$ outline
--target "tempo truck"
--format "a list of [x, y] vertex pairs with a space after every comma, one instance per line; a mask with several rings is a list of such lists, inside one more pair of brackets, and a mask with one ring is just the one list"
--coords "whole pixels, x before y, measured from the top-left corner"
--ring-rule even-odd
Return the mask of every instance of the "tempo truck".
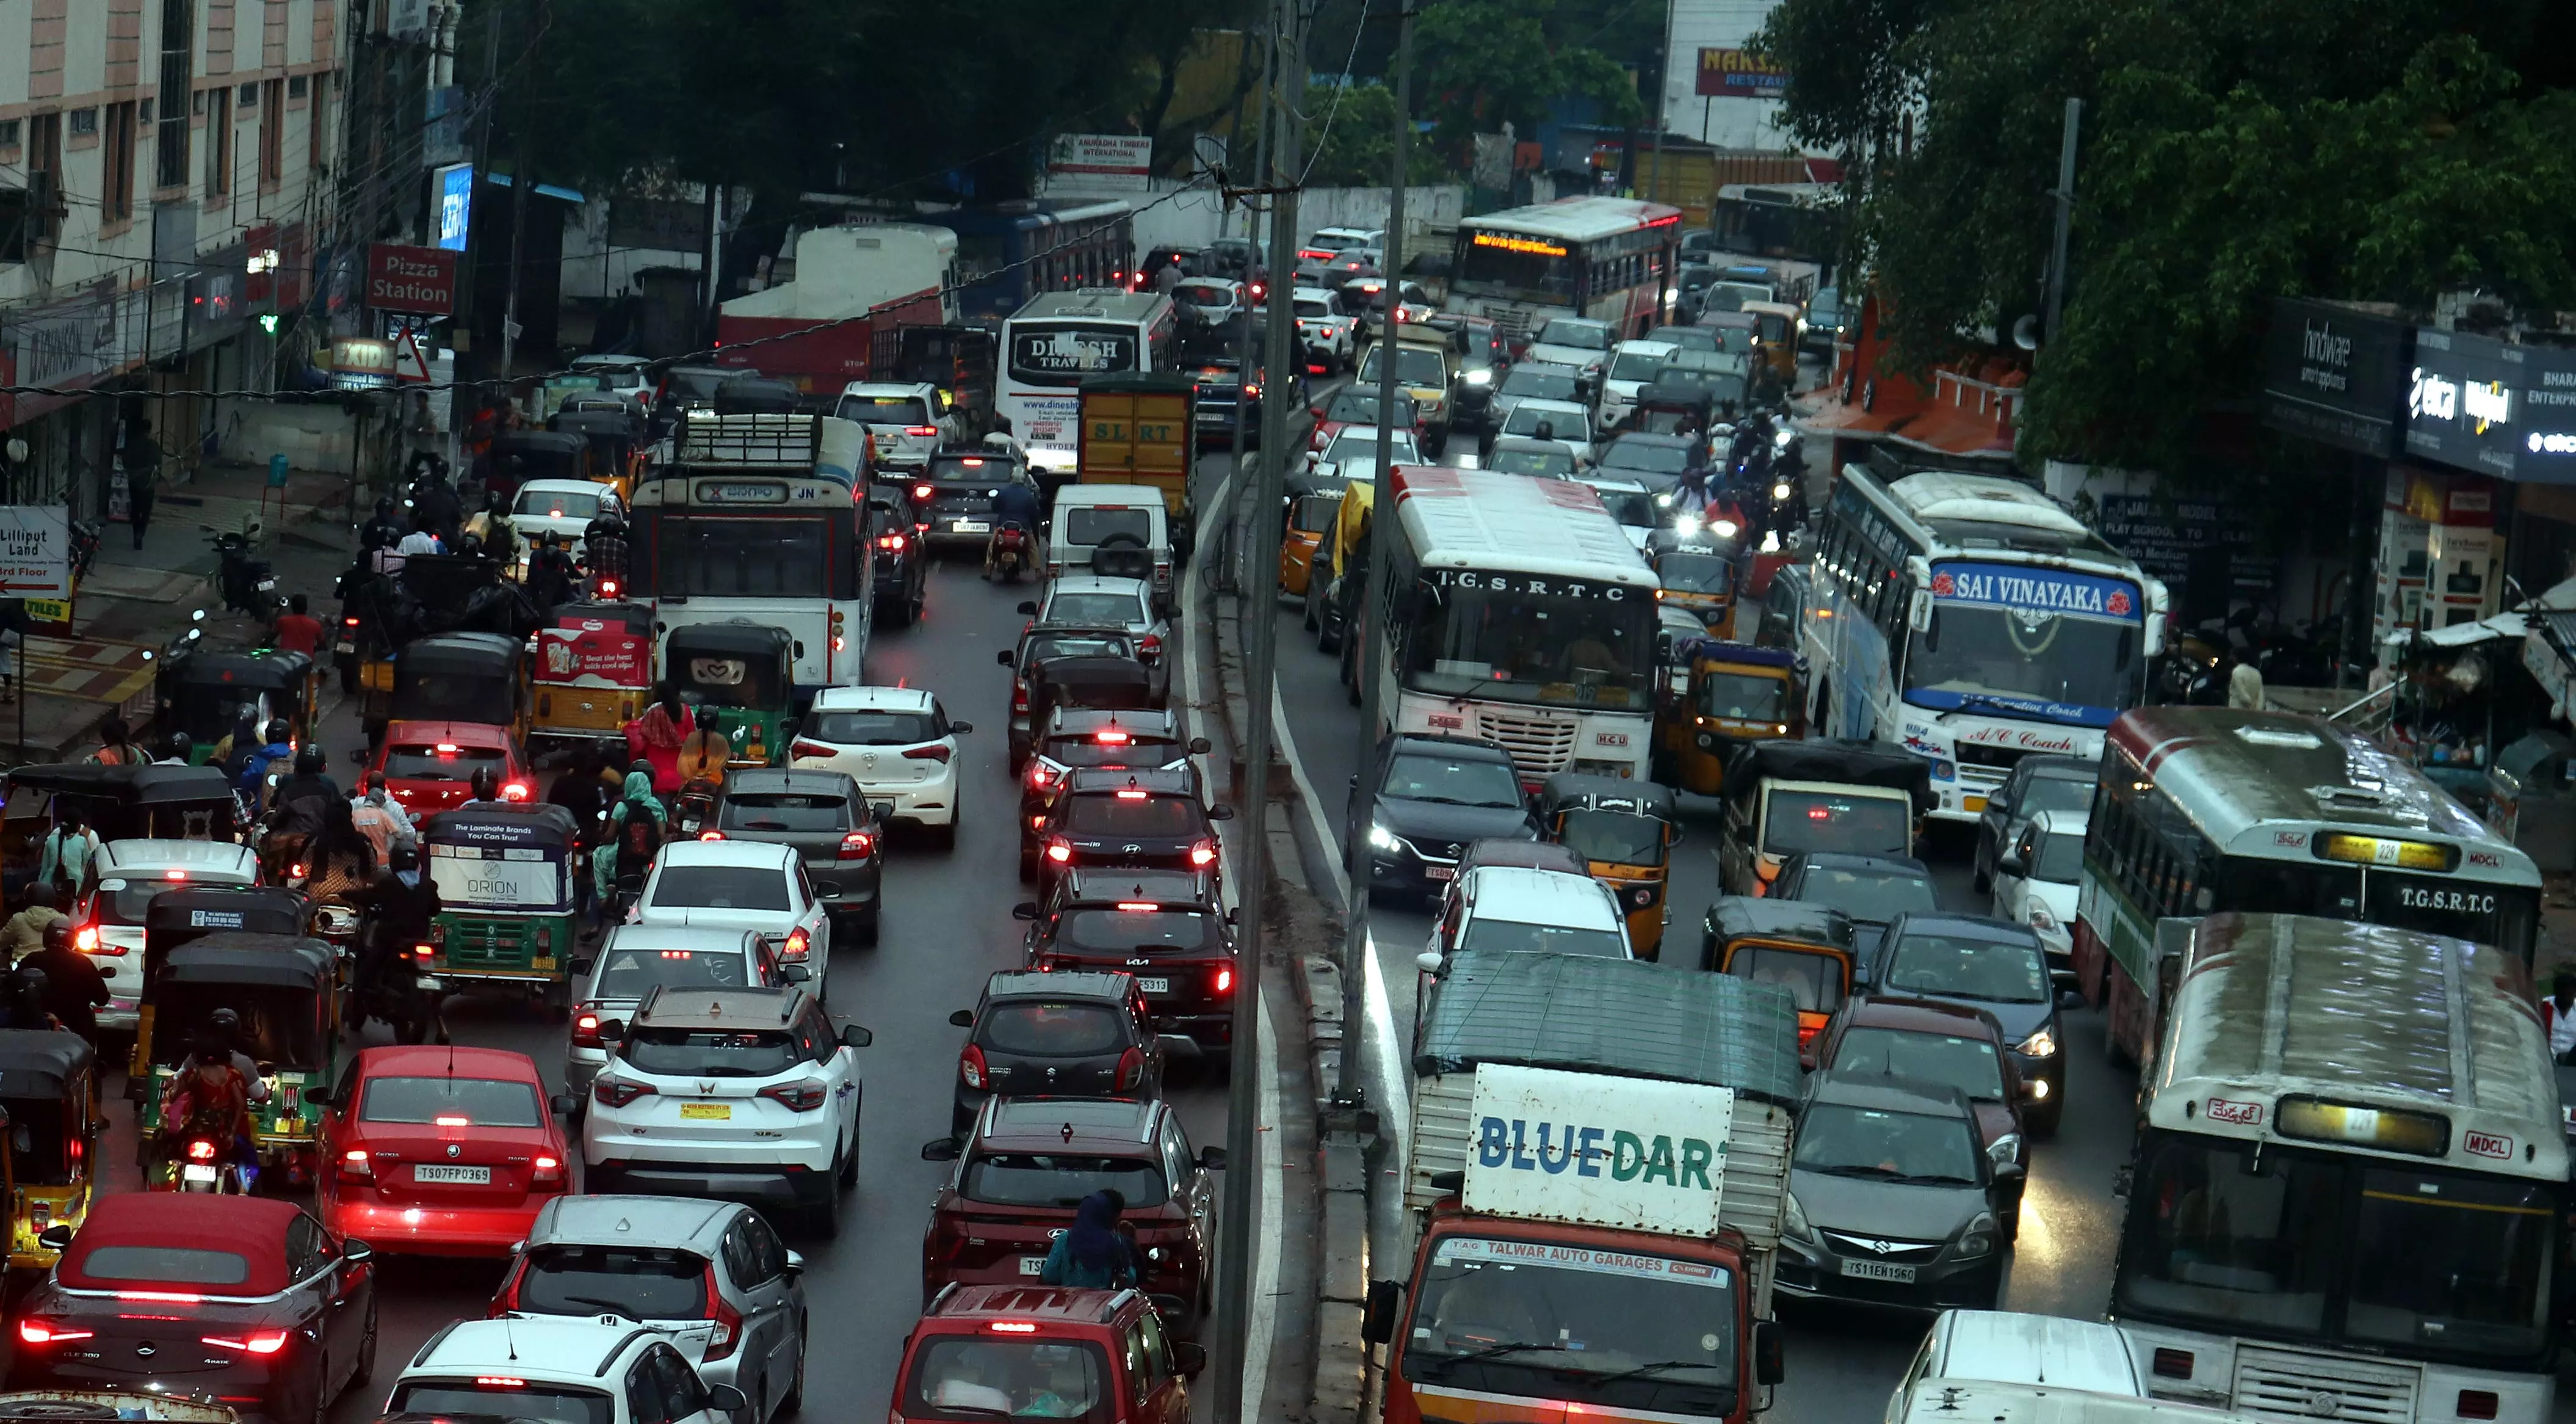
[[1416, 1237], [1410, 1278], [1371, 1285], [1363, 1334], [1389, 1345], [1386, 1424], [1473, 1419], [1482, 1424], [1558, 1424], [1572, 1415], [1623, 1420], [1748, 1420], [1782, 1374], [1782, 1343], [1770, 1309], [1799, 1081], [1795, 1005], [1787, 991], [1747, 980], [1634, 961], [1540, 953], [1461, 954], [1434, 985], [1417, 1043], [1405, 1201]]

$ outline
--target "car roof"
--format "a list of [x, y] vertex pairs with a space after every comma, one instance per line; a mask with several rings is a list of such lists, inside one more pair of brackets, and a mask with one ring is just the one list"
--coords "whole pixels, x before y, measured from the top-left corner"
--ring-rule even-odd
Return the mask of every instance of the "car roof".
[[927, 687], [872, 686], [828, 686], [819, 691], [813, 703], [814, 710], [851, 710], [856, 709], [929, 711], [933, 705], [933, 694]]
[[569, 1316], [520, 1316], [498, 1319], [464, 1319], [450, 1325], [421, 1347], [403, 1376], [507, 1373], [508, 1377], [593, 1384], [603, 1379], [636, 1342], [667, 1338], [660, 1332], [623, 1320], [608, 1324], [604, 1318]]
[[987, 1147], [1005, 1150], [1034, 1145], [1049, 1150], [1063, 1150], [1069, 1143], [1084, 1142], [1144, 1150], [1150, 1146], [1163, 1104], [1153, 1100], [1031, 1097], [995, 1099], [977, 1124], [977, 1140]]
[[532, 1059], [526, 1054], [501, 1049], [458, 1046], [410, 1046], [393, 1045], [364, 1048], [358, 1056], [362, 1072], [371, 1075], [485, 1078], [542, 1084], [543, 1078]]
[[1532, 436], [1514, 435], [1496, 436], [1490, 447], [1487, 458], [1490, 463], [1491, 453], [1508, 449], [1533, 453], [1551, 453], [1571, 458], [1570, 454], [1562, 449], [1562, 442], [1551, 440], [1541, 441]]
[[614, 925], [600, 947], [603, 956], [608, 949], [649, 950], [669, 949], [708, 953], [745, 950], [747, 940], [757, 938], [757, 932], [746, 928], [676, 926], [645, 921]]
[[1193, 775], [1187, 767], [1147, 768], [1075, 768], [1067, 778], [1063, 794], [1108, 794], [1121, 790], [1134, 789], [1165, 796], [1189, 796], [1195, 799], [1196, 785]]
[[1480, 739], [1416, 733], [1400, 733], [1388, 739], [1386, 754], [1390, 756], [1406, 749], [1469, 756], [1473, 759], [1508, 764], [1512, 761], [1510, 752], [1498, 743]]
[[1144, 1299], [1133, 1289], [1110, 1290], [1014, 1285], [963, 1285], [941, 1291], [924, 1315], [923, 1324], [969, 1317], [1005, 1316], [1014, 1319], [1088, 1326], [1106, 1323], [1123, 1309]]
[[860, 794], [856, 780], [846, 772], [831, 769], [786, 767], [782, 768], [750, 768], [730, 772], [723, 788], [724, 796], [793, 792], [836, 795], [854, 799]]
[[1178, 740], [1181, 734], [1177, 713], [1169, 709], [1110, 709], [1058, 706], [1052, 710], [1045, 735], [1052, 737], [1070, 735], [1090, 736], [1106, 728], [1132, 729], [1137, 734]]
[[1578, 481], [1598, 491], [1642, 494], [1646, 492], [1645, 485], [1631, 479], [1596, 476], [1585, 476]]
[[1515, 375], [1526, 372], [1571, 379], [1580, 377], [1580, 369], [1570, 364], [1540, 360], [1525, 360], [1515, 363], [1510, 374]]
[[1886, 943], [1892, 951], [1906, 934], [1919, 931], [1945, 934], [1950, 936], [2037, 947], [2040, 943], [2035, 933], [2026, 925], [1989, 916], [1942, 910], [1925, 911], [1917, 910], [1901, 913], [1887, 930]]
[[678, 988], [656, 985], [636, 1011], [632, 1022], [637, 1027], [728, 1028], [767, 1028], [792, 1022], [808, 996], [801, 987]]
[[1614, 436], [1605, 451], [1604, 459], [1624, 446], [1632, 445], [1687, 449], [1695, 447], [1698, 442], [1692, 437], [1640, 431], [1627, 431]]
[[1559, 843], [1507, 837], [1485, 837], [1468, 842], [1459, 863], [1462, 870], [1496, 866], [1519, 866], [1573, 873], [1588, 873], [1588, 863], [1572, 849]]
[[1149, 486], [1119, 484], [1077, 483], [1060, 487], [1055, 494], [1055, 504], [1060, 508], [1070, 504], [1085, 505], [1128, 506], [1160, 512], [1165, 508], [1161, 492]]
[[911, 396], [937, 389], [932, 383], [922, 382], [913, 383], [901, 382], [853, 382], [844, 387], [841, 394], [847, 396], [905, 395]]
[[1617, 929], [1621, 924], [1620, 915], [1599, 883], [1589, 876], [1523, 866], [1487, 865], [1473, 871], [1473, 904], [1476, 918], [1592, 929]]
[[1300, 285], [1292, 287], [1292, 300], [1329, 300], [1334, 295], [1329, 288]]
[[684, 839], [665, 843], [656, 859], [655, 873], [672, 866], [749, 866], [784, 870], [793, 863], [797, 853], [792, 847], [769, 843], [737, 840], [705, 841]]
[[1134, 978], [1122, 971], [1047, 971], [1003, 970], [989, 976], [983, 996], [988, 1001], [1030, 998], [1086, 998], [1126, 1002], [1134, 992]]
[[1047, 601], [1051, 603], [1058, 594], [1081, 592], [1108, 592], [1132, 595], [1142, 600], [1147, 595], [1148, 584], [1142, 579], [1086, 574], [1065, 574], [1052, 580], [1047, 591]]
[[1957, 1088], [1888, 1075], [1848, 1073], [1822, 1069], [1808, 1080], [1808, 1104], [1822, 1103], [1972, 1120], [1972, 1111], [1966, 1098]]
[[2004, 1037], [1997, 1020], [1987, 1011], [1962, 1004], [1896, 995], [1861, 995], [1852, 1000], [1847, 1010], [1847, 1027], [1868, 1027], [1981, 1038], [2002, 1045]]
[[[260, 1297], [287, 1288], [285, 1249], [288, 1226], [304, 1212], [291, 1203], [276, 1198], [184, 1193], [116, 1192], [94, 1199], [72, 1244], [57, 1266], [55, 1281], [69, 1289], [117, 1291], [155, 1288], [220, 1297]], [[247, 1276], [229, 1289], [197, 1283], [116, 1276], [95, 1278], [85, 1271], [90, 1253], [103, 1247], [153, 1247], [233, 1253], [248, 1262]]]
[[734, 1203], [682, 1197], [616, 1194], [559, 1196], [550, 1199], [530, 1229], [530, 1243], [621, 1245], [701, 1245], [711, 1255], [727, 1226], [742, 1208]]
[[162, 867], [209, 866], [256, 870], [258, 857], [252, 849], [234, 843], [153, 837], [112, 840], [103, 845], [104, 861], [98, 873], [103, 877], [113, 869], [132, 867]]

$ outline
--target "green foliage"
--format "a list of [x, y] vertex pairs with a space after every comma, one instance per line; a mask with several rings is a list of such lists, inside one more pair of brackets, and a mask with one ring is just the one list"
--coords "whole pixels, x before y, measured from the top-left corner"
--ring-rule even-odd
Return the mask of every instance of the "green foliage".
[[1417, 23], [1418, 90], [1427, 96], [1417, 110], [1435, 121], [1434, 140], [1452, 154], [1464, 152], [1472, 134], [1497, 132], [1507, 120], [1525, 134], [1546, 117], [1550, 103], [1565, 94], [1588, 97], [1599, 105], [1599, 122], [1613, 126], [1643, 122], [1649, 114], [1633, 74], [1588, 41], [1616, 23], [1603, 4], [1571, 5], [1555, 0], [1441, 0], [1422, 9]]
[[[1304, 151], [1310, 164], [1306, 182], [1321, 186], [1387, 186], [1392, 170], [1396, 106], [1393, 91], [1375, 83], [1340, 88], [1326, 84], [1310, 84], [1304, 109]], [[1436, 183], [1452, 176], [1434, 147], [1417, 136], [1408, 148], [1408, 173], [1413, 184]]]

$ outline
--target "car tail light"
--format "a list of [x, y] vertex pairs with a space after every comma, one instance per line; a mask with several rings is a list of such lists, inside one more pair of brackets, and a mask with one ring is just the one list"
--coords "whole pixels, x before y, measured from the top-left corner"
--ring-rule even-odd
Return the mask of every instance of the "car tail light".
[[945, 764], [951, 759], [951, 748], [944, 744], [931, 744], [907, 749], [902, 755], [907, 759], [932, 760]]
[[477, 1376], [475, 1382], [478, 1387], [515, 1389], [526, 1388], [526, 1381], [522, 1378], [494, 1376]]
[[370, 1152], [362, 1148], [351, 1148], [344, 1151], [339, 1170], [343, 1179], [359, 1181], [372, 1181], [374, 1177]]
[[551, 1155], [538, 1155], [533, 1159], [531, 1181], [534, 1186], [561, 1186], [566, 1180], [561, 1160]]
[[31, 1316], [20, 1319], [17, 1332], [20, 1340], [27, 1345], [44, 1345], [92, 1338], [95, 1333], [58, 1322]]
[[1025, 684], [1015, 681], [1012, 694], [1012, 711], [1019, 713], [1029, 712], [1029, 690]]
[[502, 786], [501, 799], [508, 802], [522, 802], [528, 800], [532, 791], [531, 784], [520, 781], [512, 781]]
[[601, 1019], [597, 1012], [584, 1010], [574, 1017], [571, 1035], [572, 1047], [591, 1049], [603, 1049], [605, 1045], [600, 1031]]
[[873, 837], [865, 830], [853, 830], [845, 834], [840, 844], [837, 858], [841, 860], [864, 860], [872, 853], [874, 845]]
[[236, 1336], [204, 1336], [201, 1341], [207, 1346], [260, 1356], [274, 1355], [282, 1351], [287, 1343], [289, 1332], [286, 1328], [251, 1332]]
[[796, 1083], [774, 1085], [761, 1090], [760, 1095], [797, 1112], [808, 1112], [820, 1108], [828, 1098], [828, 1091], [822, 1083], [809, 1080]]
[[1129, 733], [1114, 727], [1100, 729], [1095, 735], [1095, 741], [1101, 745], [1128, 745], [1132, 739]]
[[703, 842], [716, 842], [725, 840], [724, 834], [718, 830], [710, 829], [700, 833], [697, 839]]
[[1234, 969], [1230, 966], [1219, 966], [1214, 973], [1214, 993], [1221, 995], [1230, 994], [1234, 984]]
[[1034, 1335], [1038, 1333], [1038, 1326], [1033, 1323], [1016, 1321], [995, 1321], [988, 1326], [989, 1330], [996, 1333], [1027, 1335]]
[[602, 578], [599, 582], [599, 593], [602, 598], [614, 598], [619, 594], [621, 586], [614, 578]]
[[2495, 1392], [2482, 1390], [2461, 1390], [2458, 1395], [2456, 1413], [2461, 1419], [2482, 1420], [2493, 1420], [2497, 1418], [2500, 1399]]
[[960, 1077], [968, 1088], [985, 1089], [989, 1082], [988, 1066], [981, 1048], [971, 1043], [962, 1048], [960, 1059]]
[[2194, 1373], [2195, 1355], [2190, 1351], [2161, 1346], [2153, 1351], [2151, 1365], [2152, 1373], [2160, 1378], [2190, 1379]]
[[1046, 848], [1045, 853], [1048, 859], [1059, 864], [1068, 864], [1073, 856], [1069, 842], [1061, 838], [1051, 839]]
[[827, 757], [834, 754], [834, 749], [826, 745], [799, 739], [792, 742], [790, 750], [791, 758], [812, 757]]
[[1150, 799], [1150, 793], [1139, 789], [1122, 789], [1115, 793], [1116, 798], [1121, 800], [1142, 801]]
[[1027, 779], [1032, 787], [1043, 788], [1050, 786], [1056, 779], [1056, 772], [1051, 764], [1041, 759], [1032, 759], [1029, 765]]
[[1140, 1084], [1144, 1073], [1145, 1061], [1141, 1048], [1131, 1047], [1123, 1052], [1117, 1064], [1114, 1088], [1118, 1091], [1127, 1091]]
[[645, 1096], [654, 1094], [656, 1090], [651, 1085], [612, 1079], [602, 1079], [594, 1083], [594, 1099], [601, 1104], [613, 1108], [621, 1108]]
[[1214, 864], [1217, 859], [1217, 849], [1214, 843], [1203, 841], [1193, 845], [1189, 852], [1189, 858], [1193, 867], [1202, 868]]
[[877, 543], [880, 548], [894, 552], [900, 552], [905, 546], [905, 536], [898, 531], [879, 536]]
[[916, 501], [927, 501], [933, 496], [933, 486], [926, 484], [914, 486], [913, 497]]
[[1149, 634], [1140, 639], [1137, 646], [1141, 656], [1148, 659], [1158, 657], [1163, 649], [1162, 640], [1157, 636]]
[[96, 925], [86, 925], [76, 930], [74, 937], [74, 948], [84, 952], [95, 953], [99, 948], [101, 943], [99, 930]]
[[800, 927], [789, 934], [783, 945], [783, 957], [790, 960], [801, 961], [807, 957], [810, 947], [810, 938], [806, 930]]
[[701, 1365], [729, 1358], [742, 1340], [743, 1316], [722, 1296], [712, 1261], [706, 1269], [707, 1316], [714, 1323], [701, 1357]]

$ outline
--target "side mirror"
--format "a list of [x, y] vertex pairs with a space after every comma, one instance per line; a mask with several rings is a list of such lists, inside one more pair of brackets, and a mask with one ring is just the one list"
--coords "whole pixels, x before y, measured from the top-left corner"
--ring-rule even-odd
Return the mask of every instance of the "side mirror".
[[344, 1264], [355, 1265], [364, 1264], [374, 1259], [375, 1253], [369, 1243], [357, 1238], [347, 1238], [342, 1242], [341, 1257]]
[[999, 665], [1007, 667], [1013, 666], [1015, 662], [1015, 656], [1013, 650], [1004, 649], [997, 652], [996, 658]]
[[785, 1273], [792, 1278], [802, 1273], [806, 1267], [806, 1261], [801, 1253], [793, 1250], [788, 1250], [785, 1254]]
[[1998, 873], [2018, 877], [2027, 875], [2027, 864], [2018, 852], [2007, 852], [1998, 857], [1995, 868]]
[[1785, 1379], [1785, 1340], [1777, 1321], [1764, 1320], [1755, 1322], [1753, 1343], [1757, 1384], [1763, 1386], [1777, 1385]]
[[[319, 1106], [328, 1107], [332, 1105], [332, 1091], [325, 1087], [304, 1090], [300, 1093], [303, 1101]], [[5, 1110], [0, 1110], [0, 1127], [6, 1126]]]
[[889, 821], [892, 817], [894, 810], [894, 802], [873, 802], [870, 806], [872, 817], [876, 822], [883, 823]]
[[622, 1042], [625, 1026], [622, 1020], [607, 1019], [599, 1024], [597, 1032], [604, 1044], [610, 1044]]
[[1194, 1378], [1204, 1371], [1209, 1361], [1205, 1347], [1195, 1342], [1175, 1341], [1170, 1346], [1175, 1366], [1180, 1374], [1186, 1378]]
[[871, 1031], [859, 1025], [845, 1025], [841, 1032], [840, 1041], [844, 1046], [854, 1049], [863, 1049], [871, 1046], [873, 1040]]
[[781, 977], [784, 982], [790, 984], [804, 984], [811, 980], [811, 971], [805, 964], [788, 964], [781, 967]]
[[1194, 755], [1206, 755], [1212, 750], [1212, 743], [1206, 737], [1193, 737], [1187, 744], [1188, 751]]
[[1227, 1164], [1227, 1154], [1225, 1148], [1213, 1146], [1201, 1148], [1196, 1163], [1202, 1170], [1224, 1170]]
[[747, 1406], [746, 1398], [735, 1385], [721, 1383], [706, 1386], [707, 1401], [712, 1410], [730, 1416], [736, 1415]]
[[67, 1249], [73, 1240], [74, 1230], [69, 1224], [57, 1223], [46, 1228], [37, 1234], [37, 1244], [43, 1249], [59, 1253]]
[[1385, 1344], [1392, 1340], [1401, 1311], [1405, 1294], [1405, 1283], [1398, 1280], [1378, 1280], [1370, 1283], [1366, 1293], [1361, 1337], [1366, 1344]]
[[949, 1017], [949, 1022], [954, 1026], [965, 1028], [972, 1028], [974, 1021], [974, 1016], [972, 1010], [960, 1009], [952, 1013]]
[[1022, 601], [1015, 607], [1018, 613], [1028, 616], [1035, 616], [1038, 610], [1037, 605], [1034, 601]]
[[2080, 988], [2062, 987], [2057, 990], [2055, 997], [2056, 1007], [2065, 1010], [2074, 1010], [2086, 1007], [2087, 1001]]
[[[801, 640], [793, 640], [792, 645], [793, 656], [801, 661], [805, 656], [805, 646]], [[717, 1388], [727, 1388], [722, 1385]]]
[[1416, 956], [1417, 968], [1424, 974], [1438, 975], [1442, 967], [1443, 957], [1436, 951], [1425, 950]]
[[1994, 1166], [1992, 1170], [1993, 1178], [1998, 1185], [2017, 1184], [2026, 1178], [2026, 1170], [2022, 1164], [2017, 1162], [2004, 1162]]
[[1239, 924], [1239, 907], [1229, 907], [1224, 912], [1224, 922], [1229, 925]]
[[961, 1145], [955, 1139], [943, 1137], [925, 1143], [920, 1150], [920, 1155], [924, 1161], [943, 1162], [954, 1162], [961, 1154]]
[[948, 725], [948, 732], [953, 735], [967, 735], [972, 733], [974, 729], [971, 723], [960, 721], [951, 721]]
[[1235, 812], [1232, 807], [1224, 805], [1217, 805], [1207, 808], [1206, 813], [1207, 819], [1213, 822], [1231, 821], [1235, 816]]
[[1014, 920], [1035, 921], [1039, 916], [1039, 907], [1036, 901], [1017, 902], [1012, 908], [1011, 913]]
[[558, 1117], [569, 1117], [581, 1110], [581, 1100], [568, 1093], [558, 1093], [546, 1100], [546, 1109]]

